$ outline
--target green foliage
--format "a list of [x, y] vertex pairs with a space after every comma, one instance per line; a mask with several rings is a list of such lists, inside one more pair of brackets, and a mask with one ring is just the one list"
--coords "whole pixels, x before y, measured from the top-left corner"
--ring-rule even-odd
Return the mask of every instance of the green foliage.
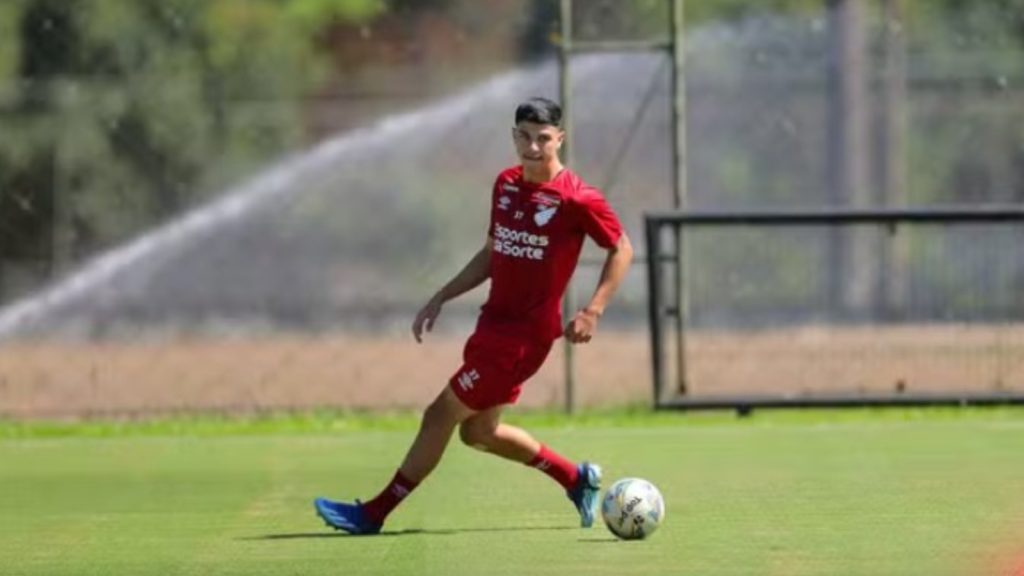
[[696, 1], [690, 0], [685, 3], [686, 17], [688, 24], [697, 24], [713, 20], [729, 20], [738, 19], [758, 14], [773, 13], [803, 13], [820, 11], [825, 0], [760, 0], [755, 2], [748, 0], [704, 0]]
[[[5, 194], [18, 193], [13, 183], [21, 182], [33, 205], [60, 204], [65, 222], [50, 222], [19, 241], [48, 246], [51, 226], [67, 226], [74, 231], [71, 242], [79, 254], [116, 242], [169, 216], [302, 142], [302, 101], [325, 75], [325, 63], [316, 50], [316, 37], [322, 27], [333, 22], [363, 22], [385, 8], [378, 0], [43, 0], [21, 0], [0, 4], [0, 119], [3, 132], [19, 134], [0, 145], [0, 190]], [[54, 158], [53, 164], [43, 166], [39, 158]]]
[[[12, 1], [0, 3], [0, 78], [9, 78], [16, 72], [18, 63], [21, 57], [21, 46], [18, 40], [17, 27], [17, 16], [20, 11], [19, 2]], [[0, 93], [0, 104], [5, 100], [5, 91]]]
[[[367, 23], [385, 14], [446, 8], [449, 0], [7, 0], [0, 2], [0, 242], [0, 257], [48, 258], [55, 226], [68, 229], [72, 260], [122, 240], [206, 198], [304, 142], [303, 99], [316, 90], [330, 70], [318, 47], [330, 25]], [[952, 97], [911, 92], [908, 146], [910, 199], [913, 204], [965, 201], [1016, 200], [1024, 182], [1024, 132], [1013, 104], [1024, 63], [1024, 0], [902, 0], [911, 59], [943, 82], [965, 78], [976, 82], [969, 106]], [[796, 165], [820, 188], [822, 137], [797, 132], [780, 147], [779, 130], [766, 121], [767, 129], [748, 131], [702, 166], [733, 207], [754, 201], [772, 204], [806, 202], [806, 195], [785, 195], [799, 186]], [[665, 32], [668, 0], [577, 1], [581, 34], [661, 35]], [[826, 0], [689, 0], [685, 3], [688, 26], [776, 15], [826, 16]], [[532, 56], [541, 53], [557, 30], [558, 0], [535, 1], [523, 45]], [[395, 222], [422, 221], [447, 209], [402, 198], [386, 212]], [[750, 123], [766, 119], [825, 115], [810, 102], [798, 110], [765, 107]], [[445, 230], [430, 221], [417, 233], [443, 247]], [[349, 235], [368, 225], [352, 213], [338, 219]], [[871, 1], [871, 40], [881, 31], [880, 2]], [[740, 66], [732, 79], [739, 86], [747, 70]], [[389, 246], [390, 254], [402, 254], [401, 246]]]
[[341, 21], [346, 22], [364, 22], [382, 13], [386, 8], [384, 0], [299, 0], [291, 2], [284, 2], [284, 6], [287, 16], [295, 21], [308, 30], [317, 31], [327, 22]]

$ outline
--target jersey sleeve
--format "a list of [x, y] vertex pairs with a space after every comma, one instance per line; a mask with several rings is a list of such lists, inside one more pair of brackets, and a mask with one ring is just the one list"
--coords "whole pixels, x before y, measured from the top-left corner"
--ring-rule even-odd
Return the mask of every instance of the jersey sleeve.
[[623, 230], [620, 220], [600, 191], [590, 186], [584, 186], [579, 191], [574, 202], [579, 224], [587, 235], [603, 248], [608, 249], [615, 247], [622, 236]]

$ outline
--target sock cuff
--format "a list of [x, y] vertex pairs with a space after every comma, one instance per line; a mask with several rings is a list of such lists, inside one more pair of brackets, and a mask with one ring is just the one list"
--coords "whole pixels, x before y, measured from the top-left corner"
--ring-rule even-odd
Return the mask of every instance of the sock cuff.
[[396, 472], [392, 482], [410, 490], [410, 491], [416, 488], [420, 484], [411, 480], [404, 476], [400, 470], [396, 471]]
[[541, 444], [538, 453], [531, 459], [525, 463], [528, 466], [536, 468], [542, 463], [549, 460], [550, 451], [546, 445]]

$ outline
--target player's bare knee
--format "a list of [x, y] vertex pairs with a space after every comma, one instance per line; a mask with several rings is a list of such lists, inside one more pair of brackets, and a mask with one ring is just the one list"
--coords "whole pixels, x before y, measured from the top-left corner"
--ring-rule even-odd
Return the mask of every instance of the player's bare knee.
[[464, 423], [460, 427], [459, 432], [460, 438], [463, 443], [468, 446], [481, 451], [488, 451], [494, 436], [492, 430], [478, 424]]
[[465, 422], [459, 426], [459, 437], [463, 444], [475, 448], [479, 445], [477, 438], [478, 435], [473, 425]]

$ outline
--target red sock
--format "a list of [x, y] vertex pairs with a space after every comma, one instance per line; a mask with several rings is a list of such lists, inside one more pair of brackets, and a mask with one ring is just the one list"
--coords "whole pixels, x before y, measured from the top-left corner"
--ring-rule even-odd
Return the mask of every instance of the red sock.
[[419, 484], [406, 479], [399, 470], [384, 490], [373, 499], [363, 504], [363, 510], [368, 517], [375, 522], [382, 523], [386, 518], [408, 494], [409, 495]]
[[526, 464], [542, 471], [560, 484], [567, 490], [575, 486], [578, 479], [578, 471], [577, 466], [558, 454], [550, 450], [547, 446], [541, 445], [540, 452]]

